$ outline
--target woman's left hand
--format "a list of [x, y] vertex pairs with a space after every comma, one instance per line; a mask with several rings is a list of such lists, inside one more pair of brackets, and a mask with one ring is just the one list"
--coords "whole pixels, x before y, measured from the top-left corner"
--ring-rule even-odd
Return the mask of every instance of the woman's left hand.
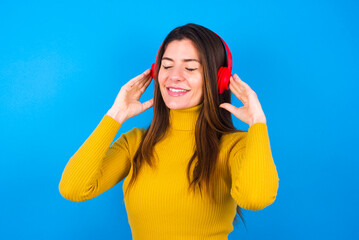
[[232, 93], [245, 105], [238, 108], [229, 103], [223, 103], [219, 106], [227, 110], [239, 119], [244, 122], [251, 126], [257, 122], [261, 122], [266, 124], [266, 118], [263, 111], [260, 103], [258, 99], [257, 95], [249, 86], [249, 85], [242, 81], [236, 73], [230, 79], [229, 87]]

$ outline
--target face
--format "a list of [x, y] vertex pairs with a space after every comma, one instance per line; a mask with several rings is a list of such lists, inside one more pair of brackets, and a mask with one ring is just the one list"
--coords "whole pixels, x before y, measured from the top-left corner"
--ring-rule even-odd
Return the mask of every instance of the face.
[[171, 109], [183, 109], [192, 107], [200, 104], [203, 100], [203, 71], [199, 56], [197, 49], [192, 41], [188, 39], [184, 39], [182, 40], [174, 40], [168, 44], [161, 61], [161, 65], [158, 76], [158, 81], [163, 99], [167, 107]]

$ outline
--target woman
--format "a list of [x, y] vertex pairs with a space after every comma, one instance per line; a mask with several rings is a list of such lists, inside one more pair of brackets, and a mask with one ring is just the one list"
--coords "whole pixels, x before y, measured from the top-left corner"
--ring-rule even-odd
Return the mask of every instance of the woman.
[[[188, 24], [172, 30], [159, 48], [154, 67], [131, 80], [122, 87], [113, 105], [90, 136], [70, 160], [63, 173], [59, 188], [63, 197], [76, 202], [83, 201], [93, 198], [106, 191], [125, 178], [123, 184], [124, 200], [132, 233], [134, 240], [143, 239], [173, 239], [173, 237], [187, 239], [225, 239], [233, 229], [232, 223], [237, 211], [242, 219], [240, 207], [251, 210], [260, 210], [273, 203], [276, 198], [279, 180], [271, 152], [265, 116], [255, 92], [236, 75], [230, 77], [229, 88], [223, 88], [217, 79], [218, 70], [231, 64], [231, 56], [228, 48], [228, 62], [226, 55], [226, 44], [218, 35], [206, 28], [195, 24]], [[123, 134], [110, 146], [117, 132], [125, 121], [153, 106], [153, 120], [147, 129], [135, 128]], [[138, 102], [151, 81], [153, 75], [155, 79], [154, 98], [143, 103]], [[231, 113], [236, 117], [250, 126], [248, 132], [236, 130], [232, 124]], [[230, 96], [231, 92], [243, 102], [244, 106], [239, 108], [230, 104]]]

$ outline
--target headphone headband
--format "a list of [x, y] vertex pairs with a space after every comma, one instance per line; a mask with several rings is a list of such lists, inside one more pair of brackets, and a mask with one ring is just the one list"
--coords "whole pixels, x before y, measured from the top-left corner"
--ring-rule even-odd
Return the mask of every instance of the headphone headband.
[[228, 66], [229, 72], [232, 72], [232, 55], [228, 46], [224, 40], [216, 33], [215, 33], [222, 41], [225, 46], [226, 52], [227, 52]]

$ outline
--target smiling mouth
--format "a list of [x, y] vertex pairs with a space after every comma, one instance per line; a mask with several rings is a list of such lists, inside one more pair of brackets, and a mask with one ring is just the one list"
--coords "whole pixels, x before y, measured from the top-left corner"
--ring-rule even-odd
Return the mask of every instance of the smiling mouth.
[[180, 89], [168, 87], [167, 89], [172, 92], [187, 92], [190, 90]]
[[175, 88], [168, 87], [166, 88], [167, 90], [168, 95], [175, 97], [182, 96], [186, 94], [186, 93], [190, 91], [190, 90]]

